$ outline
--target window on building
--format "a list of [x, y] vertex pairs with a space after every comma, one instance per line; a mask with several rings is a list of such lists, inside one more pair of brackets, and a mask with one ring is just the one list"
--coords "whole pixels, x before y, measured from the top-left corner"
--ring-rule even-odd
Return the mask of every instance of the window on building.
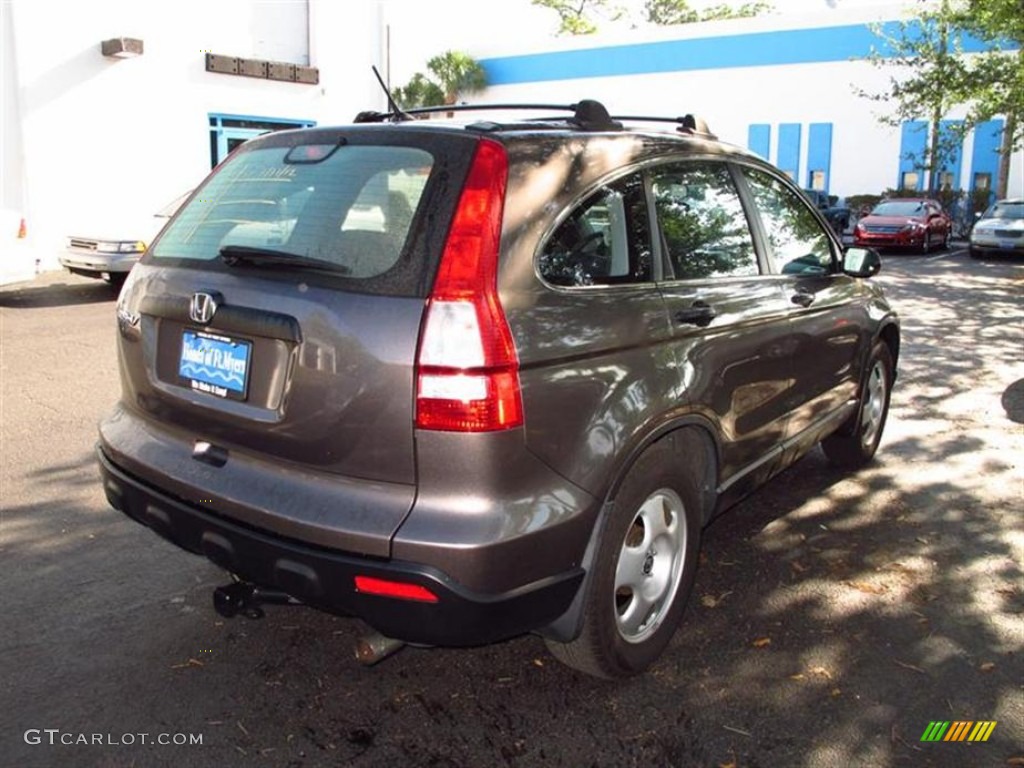
[[939, 173], [939, 190], [950, 190], [954, 189], [955, 180], [953, 172], [943, 171]]
[[810, 189], [818, 191], [825, 191], [826, 187], [825, 183], [826, 177], [825, 171], [821, 170], [812, 170], [810, 173]]
[[904, 190], [916, 190], [919, 188], [920, 174], [916, 171], [906, 171], [901, 174], [901, 181], [900, 188]]
[[992, 177], [991, 173], [979, 172], [974, 174], [973, 179], [973, 189], [987, 191], [991, 189], [991, 185]]
[[315, 121], [214, 114], [209, 115], [210, 135], [211, 167], [214, 167], [224, 160], [233, 150], [250, 139], [268, 132], [315, 126]]

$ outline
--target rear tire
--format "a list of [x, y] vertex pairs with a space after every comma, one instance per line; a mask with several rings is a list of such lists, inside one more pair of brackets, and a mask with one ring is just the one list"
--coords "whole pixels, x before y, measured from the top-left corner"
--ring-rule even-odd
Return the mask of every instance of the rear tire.
[[609, 679], [625, 677], [643, 672], [665, 649], [677, 629], [691, 591], [697, 566], [701, 529], [700, 497], [690, 459], [679, 447], [690, 442], [671, 435], [650, 447], [632, 466], [605, 520], [584, 601], [583, 629], [577, 639], [566, 644], [546, 640], [550, 653], [564, 664], [591, 675]]
[[893, 359], [888, 346], [881, 341], [874, 345], [867, 367], [867, 372], [861, 386], [860, 404], [854, 416], [835, 433], [822, 441], [822, 447], [826, 456], [833, 465], [844, 468], [858, 468], [870, 463], [878, 448], [887, 417], [893, 380]]

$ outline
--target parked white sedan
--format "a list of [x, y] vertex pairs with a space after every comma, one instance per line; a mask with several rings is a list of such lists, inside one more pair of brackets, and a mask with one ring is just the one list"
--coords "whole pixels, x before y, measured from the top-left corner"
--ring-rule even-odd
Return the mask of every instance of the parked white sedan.
[[971, 233], [969, 250], [971, 258], [979, 258], [986, 255], [1024, 255], [1024, 199], [1008, 199], [995, 202], [974, 225]]
[[177, 198], [147, 220], [123, 228], [127, 231], [80, 234], [69, 236], [66, 241], [66, 249], [59, 259], [61, 265], [71, 273], [94, 278], [101, 278], [114, 285], [120, 285], [167, 221], [190, 195], [191, 191]]

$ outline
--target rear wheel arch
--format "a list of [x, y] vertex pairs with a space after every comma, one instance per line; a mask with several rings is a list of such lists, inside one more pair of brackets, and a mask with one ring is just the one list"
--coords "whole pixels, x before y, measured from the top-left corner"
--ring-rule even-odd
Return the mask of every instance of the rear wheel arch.
[[595, 520], [581, 564], [585, 572], [576, 597], [568, 610], [552, 624], [539, 630], [539, 634], [549, 640], [564, 643], [577, 639], [582, 628], [584, 599], [590, 587], [594, 561], [601, 544], [601, 534], [605, 530], [607, 517], [614, 512], [616, 499], [631, 470], [652, 451], [669, 449], [672, 454], [685, 461], [687, 456], [697, 456], [702, 464], [694, 476], [701, 478], [698, 482], [701, 528], [708, 523], [716, 511], [720, 450], [712, 425], [699, 416], [691, 415], [661, 425], [640, 442], [616, 470], [613, 481], [609, 484], [602, 507]]
[[893, 378], [895, 379], [898, 366], [901, 341], [899, 329], [895, 322], [890, 322], [881, 329], [878, 335], [879, 340], [886, 344], [889, 349], [893, 365]]
[[697, 473], [699, 478], [702, 503], [702, 517], [704, 524], [709, 521], [715, 510], [715, 490], [718, 486], [718, 468], [720, 464], [720, 449], [714, 428], [708, 421], [696, 415], [689, 415], [660, 425], [640, 441], [618, 468], [605, 496], [607, 502], [613, 502], [630, 470], [645, 453], [664, 441], [683, 462], [690, 457], [698, 459], [701, 463]]
[[570, 610], [542, 632], [552, 654], [563, 663], [590, 674], [609, 678], [637, 674], [654, 661], [666, 647], [681, 619], [694, 580], [702, 530], [707, 516], [704, 486], [712, 482], [714, 464], [709, 434], [690, 425], [658, 433], [633, 455], [612, 488], [595, 524], [583, 563], [586, 574]]

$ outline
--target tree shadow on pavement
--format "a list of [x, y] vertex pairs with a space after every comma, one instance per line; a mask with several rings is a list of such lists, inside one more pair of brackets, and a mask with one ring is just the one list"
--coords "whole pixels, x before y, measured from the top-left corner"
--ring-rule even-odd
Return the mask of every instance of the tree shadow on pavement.
[[[1022, 679], [1021, 432], [1001, 398], [1023, 376], [1020, 283], [979, 271], [967, 277], [952, 263], [937, 267], [933, 283], [909, 282], [901, 268], [889, 268], [884, 280], [905, 321], [901, 368], [883, 447], [875, 463], [854, 475], [838, 472], [816, 450], [707, 528], [697, 579], [684, 622], [662, 659], [644, 676], [614, 683], [588, 678], [556, 663], [535, 636], [477, 649], [408, 649], [370, 670], [356, 665], [351, 650], [361, 624], [304, 608], [270, 607], [263, 621], [223, 620], [210, 610], [210, 589], [227, 578], [206, 562], [180, 552], [96, 500], [66, 513], [95, 518], [108, 542], [109, 566], [93, 578], [127, 583], [93, 618], [89, 602], [71, 604], [83, 617], [54, 621], [54, 673], [41, 689], [46, 696], [5, 714], [4, 752], [21, 764], [160, 765], [347, 766], [633, 766], [737, 768], [867, 766], [1003, 766], [1024, 755]], [[44, 754], [20, 744], [21, 727], [60, 727], [88, 732], [163, 731], [203, 733], [202, 749], [99, 748], [86, 753], [61, 746]], [[923, 743], [920, 736], [932, 720], [998, 721], [986, 743]], [[51, 564], [76, 552], [54, 543]], [[34, 507], [14, 511], [16, 520], [42, 514]], [[60, 721], [36, 726], [50, 706]], [[78, 646], [93, 654], [84, 661], [67, 657]], [[21, 676], [15, 690], [32, 691]]]

